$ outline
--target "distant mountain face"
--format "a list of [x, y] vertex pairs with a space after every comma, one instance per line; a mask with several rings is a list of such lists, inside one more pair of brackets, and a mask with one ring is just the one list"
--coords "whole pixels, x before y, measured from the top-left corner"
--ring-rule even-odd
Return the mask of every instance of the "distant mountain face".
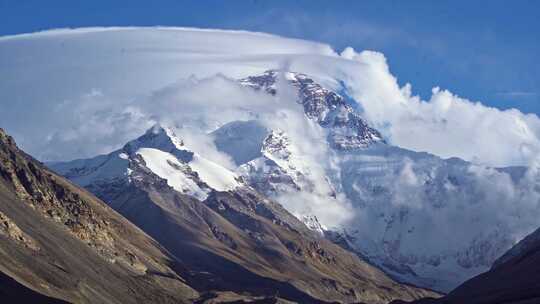
[[[140, 172], [148, 172], [164, 181], [164, 185], [187, 197], [206, 202], [214, 197], [216, 191], [229, 192], [251, 188], [269, 198], [276, 200], [317, 234], [323, 234], [343, 247], [348, 248], [382, 268], [393, 277], [402, 281], [447, 292], [467, 279], [485, 270], [523, 235], [532, 230], [536, 222], [529, 210], [539, 203], [540, 196], [537, 192], [538, 173], [519, 168], [496, 169], [470, 163], [457, 159], [442, 159], [429, 154], [410, 151], [388, 145], [378, 131], [370, 126], [350, 101], [333, 91], [325, 88], [306, 75], [286, 72], [269, 71], [263, 74], [239, 80], [241, 86], [279, 96], [280, 89], [292, 89], [297, 95], [297, 105], [301, 106], [305, 118], [318, 133], [320, 138], [310, 146], [299, 142], [300, 138], [291, 135], [286, 126], [282, 128], [266, 124], [263, 120], [233, 121], [211, 132], [216, 148], [231, 157], [237, 168], [229, 170], [205, 158], [205, 154], [192, 152], [175, 133], [173, 128], [156, 127], [116, 152], [91, 159], [52, 164], [56, 171], [89, 190], [118, 210], [124, 210], [125, 189], [147, 180]], [[288, 216], [284, 221], [295, 228], [299, 222]]]
[[[475, 304], [508, 303], [532, 304], [540, 302], [540, 228], [526, 237], [508, 251], [496, 261], [490, 270], [467, 281], [452, 291], [445, 297], [438, 299], [426, 299], [413, 303], [448, 304], [470, 303]], [[400, 301], [396, 301], [392, 303], [403, 303]]]
[[[285, 200], [287, 196], [296, 193], [314, 193], [325, 198], [331, 206], [341, 195], [351, 205], [355, 216], [336, 229], [351, 247], [399, 280], [447, 292], [468, 278], [488, 269], [494, 261], [519, 239], [516, 235], [534, 229], [535, 221], [526, 215], [520, 206], [537, 205], [540, 197], [534, 189], [537, 184], [537, 173], [518, 168], [497, 169], [473, 164], [457, 159], [444, 160], [429, 154], [410, 151], [387, 145], [378, 131], [368, 127], [361, 115], [338, 94], [322, 87], [303, 74], [285, 73], [283, 77], [298, 88], [298, 102], [303, 105], [306, 118], [317, 122], [325, 129], [329, 148], [323, 176], [314, 174], [312, 165], [283, 130], [271, 130], [262, 142], [260, 156], [239, 166], [238, 171], [250, 185], [270, 196]], [[261, 76], [252, 77], [239, 81], [246, 86], [276, 94], [276, 86], [280, 79], [276, 73], [269, 72]], [[514, 204], [503, 217], [490, 210]], [[309, 210], [293, 212], [300, 218], [316, 215]], [[337, 117], [349, 117], [349, 123], [340, 123], [347, 119], [332, 120]], [[356, 137], [339, 136], [342, 134], [360, 134]], [[334, 113], [350, 113], [341, 116]]]

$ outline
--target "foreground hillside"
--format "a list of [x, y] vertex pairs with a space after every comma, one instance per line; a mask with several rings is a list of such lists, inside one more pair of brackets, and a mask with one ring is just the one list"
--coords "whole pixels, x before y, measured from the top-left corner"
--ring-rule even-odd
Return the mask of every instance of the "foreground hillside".
[[0, 130], [0, 223], [0, 269], [2, 280], [2, 289], [0, 293], [4, 298], [22, 299], [34, 299], [38, 302], [62, 302], [44, 298], [48, 297], [76, 303], [136, 303], [156, 301], [163, 303], [191, 303], [190, 299], [198, 297], [198, 293], [187, 285], [182, 277], [178, 275], [180, 265], [155, 241], [93, 196], [51, 172], [18, 149], [13, 139]]

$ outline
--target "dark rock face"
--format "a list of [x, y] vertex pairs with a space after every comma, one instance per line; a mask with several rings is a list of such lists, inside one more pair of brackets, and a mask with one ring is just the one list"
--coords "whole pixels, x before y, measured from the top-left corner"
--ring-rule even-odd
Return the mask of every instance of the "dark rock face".
[[[361, 118], [347, 101], [340, 95], [323, 87], [312, 79], [305, 75], [300, 73], [284, 72], [285, 80], [298, 89], [298, 103], [302, 104], [306, 116], [329, 130], [329, 140], [333, 147], [340, 150], [348, 150], [366, 147], [377, 142], [384, 142], [382, 135], [375, 129], [371, 127]], [[273, 95], [277, 93], [276, 85], [279, 80], [280, 72], [271, 70], [264, 73], [263, 75], [250, 77], [240, 80], [241, 84], [257, 90], [264, 90]]]

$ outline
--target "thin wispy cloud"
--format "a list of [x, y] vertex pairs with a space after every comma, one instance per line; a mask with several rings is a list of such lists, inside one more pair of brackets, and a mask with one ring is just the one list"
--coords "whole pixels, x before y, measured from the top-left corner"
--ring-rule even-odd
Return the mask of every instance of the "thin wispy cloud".
[[496, 93], [497, 96], [508, 97], [535, 97], [539, 95], [538, 92], [526, 91], [509, 91], [507, 92], [500, 92]]

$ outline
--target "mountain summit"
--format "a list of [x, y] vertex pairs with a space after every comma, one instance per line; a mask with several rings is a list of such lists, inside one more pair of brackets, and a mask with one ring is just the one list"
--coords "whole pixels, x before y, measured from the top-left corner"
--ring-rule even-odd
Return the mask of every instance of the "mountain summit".
[[285, 82], [290, 84], [296, 88], [298, 92], [298, 101], [303, 107], [305, 115], [310, 119], [315, 121], [323, 127], [329, 129], [329, 140], [332, 146], [336, 148], [345, 150], [369, 146], [374, 143], [380, 142], [384, 142], [381, 134], [375, 129], [369, 126], [360, 116], [346, 100], [343, 96], [325, 88], [306, 75], [301, 73], [287, 72], [275, 70], [268, 70], [263, 75], [248, 77], [240, 80], [240, 84], [258, 90], [262, 90], [274, 95], [277, 91], [277, 84], [281, 76]]

